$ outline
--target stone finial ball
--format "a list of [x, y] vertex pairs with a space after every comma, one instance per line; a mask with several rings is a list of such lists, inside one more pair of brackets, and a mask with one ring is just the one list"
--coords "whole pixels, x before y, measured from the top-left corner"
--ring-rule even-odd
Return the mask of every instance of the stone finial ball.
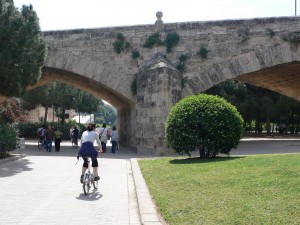
[[159, 20], [160, 19], [163, 17], [163, 13], [160, 11], [159, 10], [156, 14], [156, 16]]

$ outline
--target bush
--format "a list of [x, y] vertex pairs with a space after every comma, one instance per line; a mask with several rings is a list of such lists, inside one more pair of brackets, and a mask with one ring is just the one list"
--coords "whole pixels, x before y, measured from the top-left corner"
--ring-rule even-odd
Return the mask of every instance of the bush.
[[157, 32], [153, 34], [148, 37], [143, 46], [143, 47], [147, 48], [151, 48], [155, 46], [159, 46], [164, 44], [163, 41], [159, 38], [161, 38], [161, 35]]
[[36, 133], [38, 128], [42, 126], [38, 123], [20, 123], [22, 124], [18, 124], [19, 135], [20, 137], [31, 138], [36, 138], [37, 136], [37, 134]]
[[243, 133], [243, 120], [236, 108], [224, 99], [217, 96], [202, 94], [190, 96], [180, 101], [172, 108], [167, 120], [165, 134], [168, 145], [174, 149], [178, 154], [182, 155], [186, 154], [190, 156], [192, 151], [199, 150], [200, 156], [202, 158], [214, 157], [219, 153], [223, 153], [228, 154], [232, 148], [234, 148], [238, 145]]
[[9, 151], [13, 150], [16, 148], [17, 142], [17, 133], [13, 126], [12, 125], [2, 121], [0, 121], [0, 158], [2, 158], [8, 155], [9, 155]]
[[135, 50], [132, 50], [131, 55], [132, 58], [135, 59], [139, 58], [140, 56], [140, 55], [139, 51]]
[[166, 47], [167, 52], [169, 53], [171, 52], [173, 47], [178, 44], [179, 40], [180, 40], [180, 36], [177, 33], [173, 32], [171, 33], [167, 33], [166, 38], [164, 42], [164, 43]]
[[209, 50], [208, 51], [205, 47], [201, 47], [199, 51], [198, 50], [198, 55], [203, 59], [207, 59]]
[[117, 33], [116, 38], [117, 40], [114, 42], [113, 43], [114, 49], [117, 54], [120, 54], [122, 52], [126, 49], [130, 48], [131, 46], [132, 45], [128, 42], [125, 42], [125, 38], [123, 34], [121, 33]]

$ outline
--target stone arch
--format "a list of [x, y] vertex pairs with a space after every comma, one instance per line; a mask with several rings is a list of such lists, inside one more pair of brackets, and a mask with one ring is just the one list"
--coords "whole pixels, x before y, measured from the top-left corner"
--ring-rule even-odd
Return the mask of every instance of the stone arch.
[[88, 92], [99, 98], [104, 100], [108, 102], [116, 108], [118, 112], [118, 125], [120, 144], [127, 146], [132, 146], [132, 130], [134, 126], [135, 121], [131, 115], [135, 112], [136, 103], [109, 87], [108, 87], [100, 82], [85, 76], [71, 72], [60, 69], [48, 67], [44, 67], [42, 71], [42, 75], [40, 79], [37, 84], [28, 88], [29, 90], [47, 83], [56, 81], [69, 84], [70, 85]]
[[265, 88], [279, 93], [286, 96], [290, 97], [296, 100], [300, 101], [300, 72], [300, 62], [289, 62], [291, 63], [286, 63], [267, 68], [254, 72], [242, 75], [236, 78], [237, 80]]
[[184, 91], [185, 95], [191, 94], [195, 94], [208, 89], [213, 86], [223, 82], [229, 79], [234, 79], [272, 90], [279, 93], [300, 101], [300, 91], [299, 87], [300, 83], [300, 58], [298, 52], [298, 48], [294, 48], [288, 43], [281, 43], [255, 50], [226, 59], [223, 61], [206, 67], [201, 68], [193, 74], [189, 76], [188, 82], [190, 90], [188, 93]]

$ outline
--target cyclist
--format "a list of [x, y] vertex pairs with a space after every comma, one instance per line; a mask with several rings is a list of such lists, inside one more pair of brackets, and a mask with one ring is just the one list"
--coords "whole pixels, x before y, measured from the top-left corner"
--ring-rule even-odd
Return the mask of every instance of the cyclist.
[[[84, 161], [83, 164], [82, 170], [82, 174], [80, 178], [80, 182], [83, 183], [83, 180], [84, 174], [88, 168], [88, 157], [90, 157], [92, 161], [93, 172], [95, 176], [95, 181], [98, 181], [100, 178], [98, 174], [98, 162], [97, 158], [98, 156], [98, 152], [102, 153], [102, 149], [100, 140], [97, 132], [95, 132], [95, 124], [94, 124], [89, 123], [87, 127], [87, 130], [83, 132], [82, 136], [81, 137], [81, 146], [78, 152], [78, 154], [77, 158], [82, 157]], [[98, 150], [97, 152], [93, 144], [95, 140], [96, 141], [98, 145]]]
[[44, 127], [40, 127], [39, 129], [38, 127], [37, 134], [37, 135], [39, 139], [39, 143], [41, 143], [45, 148], [45, 131], [46, 131]]

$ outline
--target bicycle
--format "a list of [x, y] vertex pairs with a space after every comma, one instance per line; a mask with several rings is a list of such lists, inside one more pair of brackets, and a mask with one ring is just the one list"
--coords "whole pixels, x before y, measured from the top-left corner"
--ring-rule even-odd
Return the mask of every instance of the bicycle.
[[40, 151], [42, 149], [45, 148], [44, 142], [44, 138], [42, 137], [38, 137], [38, 142], [37, 146]]
[[93, 173], [92, 169], [90, 165], [90, 159], [88, 156], [88, 168], [86, 172], [85, 172], [83, 177], [82, 184], [83, 190], [85, 195], [88, 195], [91, 188], [93, 186], [95, 192], [98, 188], [98, 181], [95, 181], [95, 175]]

